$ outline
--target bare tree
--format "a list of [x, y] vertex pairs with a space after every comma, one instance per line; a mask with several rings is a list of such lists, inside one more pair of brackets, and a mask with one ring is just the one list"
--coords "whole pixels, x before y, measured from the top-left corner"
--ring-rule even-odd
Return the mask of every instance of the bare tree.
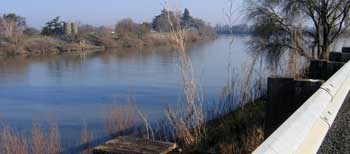
[[0, 18], [0, 34], [4, 37], [9, 37], [13, 35], [14, 33], [15, 27], [15, 23], [13, 22], [8, 21], [3, 18]]
[[26, 25], [26, 23], [25, 18], [12, 13], [8, 14], [4, 14], [4, 15], [0, 17], [0, 35], [4, 36], [5, 37], [14, 37], [12, 36], [17, 35], [21, 34], [24, 29]]
[[345, 33], [349, 26], [349, 20], [350, 0], [265, 0], [252, 0], [249, 9], [249, 16], [255, 27], [255, 32], [257, 36], [252, 41], [252, 46], [258, 51], [266, 52], [269, 57], [273, 59], [279, 59], [283, 52], [287, 51], [291, 51], [309, 59], [328, 59], [330, 47], [341, 35]]

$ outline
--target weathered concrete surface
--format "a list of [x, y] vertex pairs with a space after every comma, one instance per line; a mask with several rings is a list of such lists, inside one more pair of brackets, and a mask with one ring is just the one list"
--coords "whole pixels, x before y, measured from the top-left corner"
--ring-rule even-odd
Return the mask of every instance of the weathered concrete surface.
[[129, 137], [119, 137], [115, 139], [107, 142], [103, 145], [97, 147], [93, 149], [93, 154], [167, 154], [177, 148], [175, 143], [162, 142], [158, 141], [152, 141], [144, 139], [141, 139]]
[[318, 153], [319, 154], [349, 154], [350, 152], [350, 94], [348, 94], [348, 96], [343, 105], [337, 116], [322, 145]]

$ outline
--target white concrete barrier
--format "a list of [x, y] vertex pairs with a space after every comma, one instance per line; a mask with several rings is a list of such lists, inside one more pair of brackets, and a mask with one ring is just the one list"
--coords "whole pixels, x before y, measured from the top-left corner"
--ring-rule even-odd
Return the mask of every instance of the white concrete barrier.
[[350, 89], [350, 62], [348, 62], [324, 84], [321, 87], [317, 92], [313, 95], [293, 114], [269, 137], [252, 153], [254, 154], [313, 154], [317, 153], [327, 133], [335, 119]]

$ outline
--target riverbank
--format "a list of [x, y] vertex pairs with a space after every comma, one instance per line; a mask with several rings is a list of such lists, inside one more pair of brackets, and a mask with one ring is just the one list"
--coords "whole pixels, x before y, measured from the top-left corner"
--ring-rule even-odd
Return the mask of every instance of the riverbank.
[[[26, 56], [41, 55], [53, 55], [69, 53], [77, 53], [96, 52], [103, 51], [109, 48], [122, 49], [128, 49], [133, 48], [138, 49], [154, 47], [167, 46], [171, 47], [171, 34], [167, 33], [151, 32], [153, 33], [148, 33], [141, 37], [134, 36], [128, 35], [123, 37], [112, 34], [101, 34], [93, 33], [85, 34], [74, 36], [63, 36], [59, 37], [38, 35], [36, 36], [22, 36], [19, 38], [0, 38], [0, 56], [11, 56], [22, 55]], [[215, 35], [208, 37], [197, 34], [193, 32], [189, 32], [186, 38], [187, 38], [186, 42], [189, 44], [200, 42], [208, 41], [216, 39]]]
[[0, 41], [1, 46], [0, 47], [0, 56], [11, 56], [22, 55], [26, 56], [37, 55], [54, 55], [66, 53], [72, 53], [98, 51], [105, 50], [105, 46], [99, 46], [81, 41], [66, 41], [62, 39], [56, 37], [37, 35], [39, 36], [23, 36], [20, 38], [1, 38]]
[[191, 149], [185, 149], [185, 153], [252, 153], [264, 140], [264, 134], [263, 129], [264, 125], [265, 113], [266, 101], [260, 99], [253, 102], [247, 104], [227, 114], [218, 117], [206, 123], [206, 131], [205, 136], [198, 144], [191, 146]]

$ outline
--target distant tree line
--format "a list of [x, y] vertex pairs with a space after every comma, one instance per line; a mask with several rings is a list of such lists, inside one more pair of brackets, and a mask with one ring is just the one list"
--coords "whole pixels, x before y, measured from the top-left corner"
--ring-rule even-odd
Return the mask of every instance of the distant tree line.
[[227, 25], [221, 25], [219, 24], [215, 26], [215, 31], [219, 34], [253, 34], [254, 29], [253, 28], [253, 27], [246, 24], [234, 25], [233, 26]]
[[52, 21], [47, 22], [45, 27], [41, 31], [33, 27], [28, 27], [25, 18], [14, 13], [9, 13], [11, 14], [5, 14], [1, 16], [0, 17], [0, 35], [1, 37], [10, 38], [24, 34], [29, 36], [42, 34], [43, 35], [59, 35], [63, 34], [63, 23], [64, 22], [60, 21], [59, 17], [54, 18]]
[[[152, 29], [158, 32], [170, 32], [171, 30], [171, 22], [173, 27], [173, 28], [177, 28], [181, 27], [191, 29], [189, 30], [201, 33], [206, 33], [213, 30], [211, 26], [202, 20], [191, 16], [190, 11], [186, 8], [181, 16], [182, 17], [175, 17], [176, 13], [172, 11], [169, 11], [165, 9], [162, 10], [161, 14], [156, 16], [153, 20], [152, 23]], [[175, 20], [180, 19], [180, 22]]]
[[65, 35], [65, 26], [63, 21], [58, 16], [45, 23], [42, 29], [27, 26], [25, 18], [14, 13], [8, 14], [0, 15], [0, 44], [2, 44], [0, 52], [14, 54], [35, 51], [39, 51], [43, 53], [48, 51], [56, 52], [66, 47], [74, 47], [80, 44], [94, 46], [117, 47], [134, 47], [166, 45], [169, 45], [169, 35], [166, 33], [171, 32], [171, 28], [186, 28], [191, 32], [187, 34], [186, 38], [188, 42], [194, 42], [200, 40], [206, 40], [215, 38], [216, 34], [213, 28], [208, 24], [202, 20], [191, 16], [190, 11], [186, 8], [182, 14], [178, 14], [164, 9], [160, 14], [156, 16], [151, 22], [138, 23], [129, 18], [121, 20], [114, 26], [102, 26], [98, 27], [86, 24], [82, 25], [79, 25], [79, 35]]

